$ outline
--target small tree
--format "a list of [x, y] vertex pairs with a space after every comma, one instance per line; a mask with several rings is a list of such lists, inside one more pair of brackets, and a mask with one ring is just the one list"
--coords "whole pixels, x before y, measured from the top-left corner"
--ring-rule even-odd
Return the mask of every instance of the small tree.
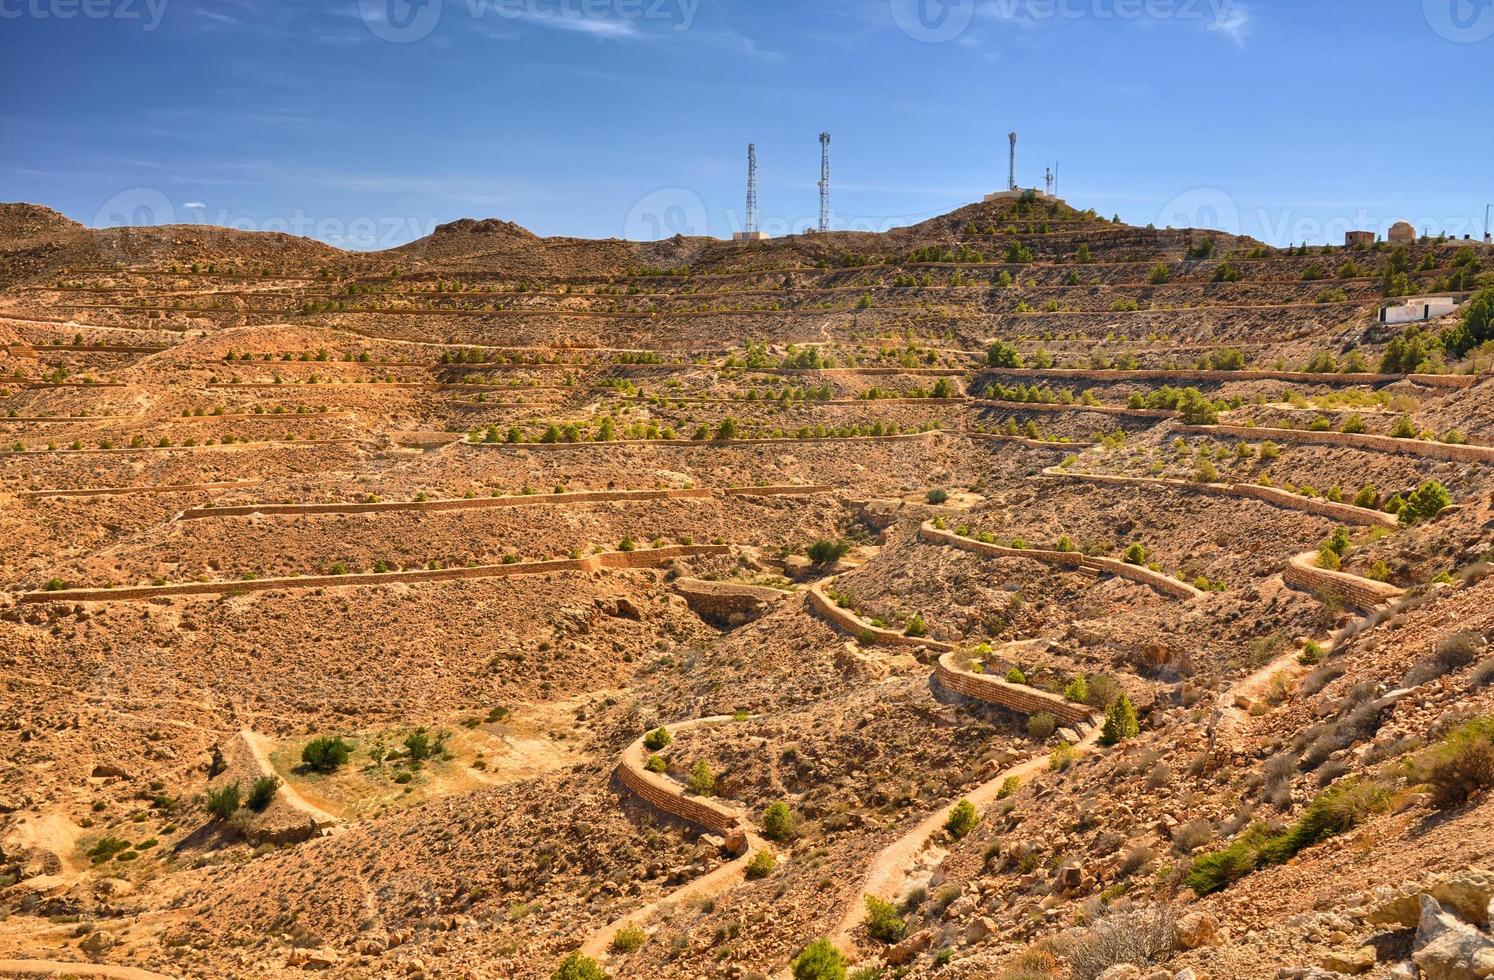
[[1126, 695], [1122, 694], [1109, 707], [1102, 730], [1101, 742], [1109, 747], [1140, 734], [1139, 724], [1134, 706]]
[[658, 752], [672, 743], [672, 735], [666, 728], [662, 726], [645, 734], [643, 745], [652, 752]]
[[338, 737], [322, 736], [312, 739], [302, 750], [301, 757], [303, 764], [308, 768], [316, 772], [330, 773], [346, 763], [351, 753], [352, 746]]
[[981, 817], [975, 806], [968, 800], [961, 800], [952, 809], [944, 825], [946, 831], [956, 840], [962, 839], [966, 836], [979, 824]]
[[775, 801], [767, 806], [764, 812], [763, 821], [764, 832], [768, 839], [781, 842], [792, 838], [795, 833], [795, 820], [791, 810], [785, 801]]
[[822, 938], [810, 943], [791, 964], [793, 980], [846, 980], [847, 974], [845, 957], [828, 940]]
[[252, 785], [247, 798], [247, 807], [256, 812], [263, 811], [272, 800], [282, 781], [276, 775], [267, 775], [256, 779]]
[[709, 763], [705, 759], [697, 761], [686, 784], [688, 791], [696, 795], [709, 796], [714, 794], [716, 785], [716, 777]]
[[1065, 699], [1074, 703], [1086, 703], [1089, 698], [1089, 688], [1085, 675], [1079, 674], [1065, 687], [1064, 694]]
[[927, 625], [921, 616], [916, 613], [908, 617], [905, 627], [905, 635], [916, 638], [927, 637]]
[[615, 935], [610, 945], [612, 951], [625, 954], [637, 951], [647, 942], [647, 935], [642, 928], [634, 924], [628, 924], [619, 929]]
[[1433, 480], [1425, 483], [1409, 496], [1399, 513], [1399, 520], [1402, 526], [1409, 526], [1433, 519], [1451, 504], [1451, 499], [1447, 490], [1440, 482]]
[[210, 814], [219, 819], [226, 820], [239, 810], [241, 803], [240, 786], [239, 782], [235, 781], [218, 788], [208, 790], [205, 805]]
[[1147, 550], [1141, 543], [1137, 542], [1130, 545], [1125, 552], [1124, 559], [1126, 563], [1139, 566], [1145, 565], [1147, 558]]
[[843, 540], [830, 541], [830, 540], [821, 539], [812, 543], [807, 550], [808, 557], [816, 564], [828, 564], [838, 561], [850, 551], [850, 544]]

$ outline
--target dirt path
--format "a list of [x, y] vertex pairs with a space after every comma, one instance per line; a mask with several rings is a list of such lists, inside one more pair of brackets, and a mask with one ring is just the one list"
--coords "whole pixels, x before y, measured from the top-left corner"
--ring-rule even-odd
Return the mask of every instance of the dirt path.
[[[942, 849], [928, 847], [934, 837], [942, 831], [956, 800], [930, 815], [910, 831], [879, 853], [865, 873], [860, 893], [892, 901], [908, 891], [926, 873], [930, 876], [945, 855]], [[1048, 755], [1039, 754], [1000, 773], [961, 798], [983, 809], [995, 801], [1006, 781], [1014, 777], [1022, 780], [1048, 770]], [[853, 952], [857, 948], [852, 935], [864, 921], [866, 913], [864, 903], [857, 901], [847, 913], [837, 928], [828, 938], [842, 951]], [[1099, 744], [1100, 728], [1096, 727], [1074, 747], [1076, 758], [1092, 752]]]
[[[309, 802], [288, 782], [281, 780], [277, 793], [281, 796], [290, 807], [309, 816], [319, 828], [341, 829], [343, 822], [341, 818]], [[257, 767], [263, 775], [279, 776], [270, 762], [265, 738], [245, 728], [239, 734], [249, 750]]]
[[130, 967], [84, 963], [69, 963], [46, 960], [0, 960], [0, 974], [17, 974], [48, 977], [52, 976], [65, 977], [69, 976], [114, 978], [114, 980], [177, 980], [167, 975]]

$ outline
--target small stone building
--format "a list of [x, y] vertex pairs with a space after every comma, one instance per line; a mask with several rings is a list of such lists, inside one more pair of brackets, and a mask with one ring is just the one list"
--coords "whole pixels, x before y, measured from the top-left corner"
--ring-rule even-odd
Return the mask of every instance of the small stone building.
[[1399, 244], [1414, 244], [1417, 239], [1417, 234], [1413, 225], [1405, 221], [1399, 221], [1390, 228], [1387, 239], [1392, 243]]
[[1352, 230], [1345, 233], [1345, 246], [1348, 247], [1374, 245], [1377, 235], [1371, 231]]
[[1461, 304], [1456, 296], [1436, 296], [1401, 299], [1381, 305], [1379, 319], [1382, 324], [1400, 324], [1426, 321], [1440, 317], [1456, 311]]

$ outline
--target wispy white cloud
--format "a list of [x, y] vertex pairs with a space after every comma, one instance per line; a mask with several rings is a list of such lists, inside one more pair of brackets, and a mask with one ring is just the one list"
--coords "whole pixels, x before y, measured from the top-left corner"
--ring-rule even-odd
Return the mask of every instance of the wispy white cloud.
[[207, 205], [203, 202], [195, 201], [191, 201], [189, 202], [185, 202], [180, 206], [184, 209], [205, 209]]
[[1227, 1], [1215, 10], [1215, 18], [1208, 29], [1229, 38], [1240, 46], [1244, 47], [1251, 25], [1251, 9], [1240, 3]]

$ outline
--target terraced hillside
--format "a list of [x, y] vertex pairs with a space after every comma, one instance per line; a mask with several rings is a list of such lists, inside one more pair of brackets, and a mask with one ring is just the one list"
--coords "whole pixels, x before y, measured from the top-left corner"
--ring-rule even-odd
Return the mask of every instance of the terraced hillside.
[[[1494, 790], [1494, 500], [1494, 248], [1457, 241], [1284, 251], [1214, 232], [1130, 227], [1052, 200], [983, 203], [889, 234], [830, 233], [758, 242], [545, 240], [503, 220], [459, 221], [412, 245], [374, 254], [198, 226], [88, 230], [40, 207], [0, 209], [0, 975], [159, 977], [747, 978], [1208, 977], [1490, 975]], [[1386, 298], [1434, 293], [1465, 301], [1443, 320], [1396, 328], [1378, 322]]]

